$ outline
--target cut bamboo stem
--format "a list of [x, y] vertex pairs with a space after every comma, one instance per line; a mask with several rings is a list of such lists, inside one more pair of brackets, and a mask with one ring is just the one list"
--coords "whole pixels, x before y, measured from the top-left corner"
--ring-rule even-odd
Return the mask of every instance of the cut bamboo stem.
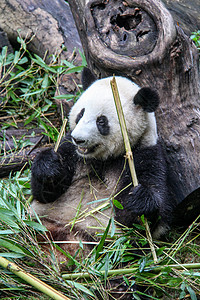
[[152, 237], [149, 226], [147, 218], [144, 218], [144, 223], [146, 231], [146, 234], [149, 244], [152, 254], [155, 265], [158, 261], [155, 248]]
[[113, 74], [113, 78], [110, 83], [111, 83], [111, 86], [115, 103], [116, 108], [120, 125], [123, 138], [126, 152], [126, 157], [127, 155], [130, 170], [134, 187], [138, 186], [138, 182], [137, 178], [134, 164], [132, 151], [131, 148], [127, 131], [127, 129], [124, 116], [122, 107], [121, 103], [117, 86], [115, 77]]
[[[121, 103], [117, 86], [116, 80], [114, 75], [113, 74], [113, 78], [110, 83], [111, 85], [112, 90], [116, 108], [120, 125], [121, 130], [124, 142], [126, 152], [126, 156], [128, 160], [130, 170], [133, 183], [133, 185], [135, 188], [138, 184], [138, 182], [134, 164], [133, 156], [127, 131], [126, 122], [125, 124], [125, 119]], [[147, 238], [149, 243], [152, 254], [154, 260], [154, 264], [158, 262], [155, 248], [153, 242], [148, 223], [146, 217], [144, 221], [145, 225]]]
[[[200, 267], [200, 263], [189, 263], [187, 264], [176, 264], [156, 266], [148, 267], [144, 268], [144, 272], [149, 272], [151, 271], [157, 273], [161, 271], [166, 268], [170, 268], [176, 270], [181, 270], [185, 271], [186, 268], [187, 270], [194, 269], [199, 269]], [[132, 274], [138, 271], [138, 266], [132, 268], [116, 269], [112, 270], [108, 270], [107, 275], [107, 276], [111, 276], [124, 275]], [[84, 279], [89, 279], [93, 275], [87, 272], [83, 273], [84, 272], [80, 273], [62, 274], [63, 279], [67, 280]], [[99, 274], [103, 277], [106, 271], [98, 271], [98, 275]]]
[[1, 266], [10, 271], [40, 291], [47, 295], [53, 299], [58, 300], [69, 300], [71, 299], [67, 297], [51, 287], [42, 281], [30, 274], [25, 271], [21, 268], [16, 265], [15, 263], [11, 262], [3, 257], [0, 256], [0, 266]]
[[67, 122], [67, 119], [65, 118], [62, 125], [59, 135], [54, 148], [54, 151], [57, 152], [60, 142], [64, 133]]

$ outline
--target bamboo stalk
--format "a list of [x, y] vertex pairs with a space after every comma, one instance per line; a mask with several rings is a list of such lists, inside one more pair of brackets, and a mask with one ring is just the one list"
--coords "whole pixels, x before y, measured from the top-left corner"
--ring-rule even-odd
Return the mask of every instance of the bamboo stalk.
[[[117, 86], [116, 80], [114, 75], [113, 74], [113, 78], [110, 83], [111, 85], [112, 90], [116, 108], [120, 125], [121, 130], [124, 142], [126, 153], [132, 178], [134, 188], [138, 185], [138, 182], [134, 164], [133, 156], [130, 144], [126, 126], [125, 120], [121, 103]], [[150, 247], [154, 261], [154, 263], [157, 263], [158, 261], [155, 249], [150, 231], [147, 219], [145, 217], [144, 221], [146, 232], [147, 237]]]
[[[191, 264], [189, 263], [187, 264], [176, 264], [156, 266], [148, 267], [144, 268], [144, 272], [150, 271], [159, 272], [163, 270], [165, 268], [170, 268], [172, 269], [179, 270], [183, 269], [185, 272], [185, 269], [189, 270], [190, 269], [199, 269], [200, 267], [200, 263], [195, 263]], [[116, 269], [107, 271], [107, 276], [111, 276], [124, 275], [132, 274], [139, 270], [137, 265], [136, 267], [132, 268]], [[92, 274], [88, 273], [89, 272], [85, 273], [81, 272], [83, 273], [78, 273], [64, 274], [62, 275], [63, 279], [67, 280], [82, 279], [87, 279], [91, 278]], [[106, 271], [98, 271], [98, 274], [101, 274], [103, 277]]]
[[131, 148], [127, 131], [127, 129], [124, 116], [122, 107], [121, 103], [117, 86], [115, 77], [113, 74], [113, 78], [110, 83], [111, 83], [111, 86], [115, 103], [116, 108], [120, 125], [123, 138], [126, 152], [126, 157], [127, 155], [130, 170], [134, 187], [138, 186], [138, 182], [137, 178], [134, 164], [132, 151]]
[[47, 295], [53, 299], [58, 300], [69, 300], [71, 299], [67, 297], [56, 290], [42, 281], [30, 274], [25, 271], [21, 268], [16, 265], [15, 263], [11, 262], [3, 257], [0, 256], [0, 266], [5, 267], [3, 268], [7, 269], [25, 281], [34, 287], [38, 290], [42, 292]]
[[147, 218], [144, 218], [144, 226], [145, 224], [146, 233], [149, 244], [152, 254], [155, 265], [158, 261], [156, 253], [155, 246], [154, 246], [152, 237], [149, 226]]
[[54, 151], [57, 152], [60, 142], [64, 133], [65, 128], [67, 123], [67, 119], [65, 118], [62, 125], [58, 138], [54, 148]]

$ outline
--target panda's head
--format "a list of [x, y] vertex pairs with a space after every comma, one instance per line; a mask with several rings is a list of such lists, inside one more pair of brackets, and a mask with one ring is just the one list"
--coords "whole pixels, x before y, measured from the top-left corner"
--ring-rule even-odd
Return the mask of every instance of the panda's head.
[[[77, 149], [78, 154], [87, 158], [93, 158], [105, 160], [109, 157], [116, 157], [125, 153], [124, 144], [119, 122], [110, 83], [112, 77], [110, 77], [94, 81], [93, 77], [89, 75], [87, 70], [86, 75], [92, 83], [89, 87], [87, 78], [83, 78], [83, 86], [88, 87], [72, 108], [69, 117], [72, 140]], [[157, 137], [156, 122], [154, 112], [158, 106], [159, 100], [157, 93], [149, 88], [141, 88], [137, 85], [128, 79], [123, 77], [116, 77], [116, 81], [125, 118], [130, 143], [132, 147], [138, 143], [143, 147], [151, 146], [157, 144]]]

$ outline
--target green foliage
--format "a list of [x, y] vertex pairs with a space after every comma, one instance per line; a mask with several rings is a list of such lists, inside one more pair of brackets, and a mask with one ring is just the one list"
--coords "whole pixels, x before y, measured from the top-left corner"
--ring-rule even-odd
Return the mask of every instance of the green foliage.
[[[195, 256], [195, 252], [198, 253], [197, 262], [200, 254], [200, 249], [199, 245], [192, 242], [195, 235], [191, 236], [191, 232], [185, 231], [178, 243], [179, 247], [175, 244], [166, 243], [164, 248], [162, 242], [155, 242], [159, 263], [155, 265], [149, 248], [147, 238], [137, 230], [138, 225], [135, 229], [129, 230], [125, 230], [124, 235], [115, 234], [112, 243], [108, 231], [108, 226], [106, 229], [106, 234], [104, 233], [98, 245], [87, 258], [81, 260], [81, 263], [76, 260], [74, 273], [69, 274], [69, 272], [63, 274], [64, 279], [80, 280], [86, 284], [94, 288], [94, 277], [96, 289], [102, 291], [102, 283], [105, 279], [109, 280], [120, 277], [129, 288], [134, 287], [135, 285], [144, 287], [140, 290], [137, 290], [133, 293], [136, 300], [145, 295], [150, 299], [159, 299], [164, 296], [168, 300], [190, 295], [191, 299], [196, 299], [200, 285], [200, 275], [198, 271], [186, 271], [185, 266], [180, 262], [187, 258], [188, 252], [183, 257], [182, 252], [186, 245], [193, 243], [195, 251], [189, 251], [190, 255]], [[154, 288], [154, 294], [149, 294], [149, 287]], [[195, 230], [197, 224], [194, 223], [190, 229]], [[122, 264], [126, 268], [120, 268]], [[185, 244], [181, 243], [184, 239]], [[195, 267], [198, 268], [199, 264]]]
[[[25, 269], [55, 288], [62, 291], [72, 299], [79, 299], [83, 296], [87, 299], [95, 299], [94, 295], [98, 290], [98, 293], [104, 295], [105, 300], [110, 291], [105, 289], [105, 281], [121, 277], [130, 293], [131, 287], [142, 286], [142, 290], [133, 291], [135, 299], [139, 299], [146, 294], [151, 299], [159, 299], [165, 295], [165, 299], [173, 299], [178, 298], [183, 299], [189, 295], [192, 299], [197, 299], [198, 291], [200, 287], [200, 272], [187, 269], [182, 264], [184, 260], [199, 261], [200, 251], [200, 247], [197, 241], [199, 235], [195, 233], [199, 224], [196, 220], [181, 236], [176, 235], [170, 239], [175, 242], [170, 243], [155, 242], [158, 260], [158, 265], [154, 264], [145, 233], [143, 225], [135, 225], [135, 228], [131, 229], [124, 228], [124, 234], [118, 232], [115, 224], [115, 232], [111, 232], [114, 220], [111, 219], [104, 233], [102, 233], [100, 240], [96, 247], [86, 256], [84, 252], [84, 245], [80, 241], [79, 248], [74, 256], [63, 250], [56, 244], [52, 245], [51, 256], [47, 255], [41, 247], [36, 238], [36, 234], [42, 235], [45, 241], [49, 243], [48, 239], [46, 235], [46, 230], [36, 215], [37, 221], [33, 221], [29, 211], [28, 199], [30, 198], [30, 170], [25, 170], [22, 175], [19, 171], [13, 176], [0, 181], [0, 255], [12, 260], [17, 261]], [[0, 269], [0, 282], [1, 298], [6, 295], [21, 295], [22, 298], [27, 293], [31, 295], [34, 292], [31, 287], [27, 286], [18, 278], [7, 270]], [[65, 256], [68, 262], [65, 268], [74, 269], [73, 273], [69, 274], [69, 270], [66, 274], [61, 275], [56, 259], [54, 247]], [[154, 290], [154, 295], [148, 293], [151, 286]]]
[[[0, 235], [0, 240], [1, 256], [8, 257], [17, 257], [34, 256], [31, 248], [28, 250], [26, 242], [28, 237], [30, 237], [32, 229], [43, 232], [47, 229], [40, 223], [32, 221], [31, 217], [27, 213], [26, 198], [30, 196], [30, 172], [29, 170], [25, 172], [23, 177], [20, 177], [20, 172], [17, 172], [16, 175], [0, 181], [0, 222], [1, 226]], [[4, 249], [4, 252], [1, 251]]]
[[195, 42], [195, 44], [199, 51], [200, 49], [200, 30], [197, 31], [192, 33], [193, 34], [189, 37]]
[[[84, 55], [80, 52], [83, 61], [82, 65], [77, 67], [71, 62], [63, 60], [59, 63], [59, 56], [52, 56], [47, 60], [51, 60], [47, 64], [44, 59], [35, 54], [29, 52], [26, 46], [26, 43], [19, 35], [18, 40], [21, 48], [13, 53], [7, 53], [7, 47], [3, 47], [0, 56], [0, 117], [6, 116], [5, 121], [1, 124], [1, 129], [5, 129], [11, 126], [18, 127], [17, 123], [19, 120], [24, 122], [24, 126], [31, 126], [32, 123], [35, 126], [43, 128], [46, 134], [55, 142], [59, 133], [56, 127], [56, 120], [54, 125], [46, 115], [55, 115], [56, 107], [54, 103], [55, 98], [59, 99], [60, 96], [55, 97], [55, 92], [58, 86], [58, 78], [63, 74], [68, 74], [76, 72], [80, 72], [86, 63]], [[62, 99], [64, 98], [68, 101], [73, 100], [75, 101], [79, 94], [75, 95], [62, 95]], [[11, 120], [8, 123], [7, 119]]]

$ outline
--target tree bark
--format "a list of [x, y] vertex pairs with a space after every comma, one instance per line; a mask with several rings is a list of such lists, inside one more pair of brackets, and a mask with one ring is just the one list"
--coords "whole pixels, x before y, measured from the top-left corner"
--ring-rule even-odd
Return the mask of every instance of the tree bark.
[[[50, 145], [48, 137], [42, 134], [42, 129], [35, 128], [34, 131], [35, 132], [34, 136], [32, 135], [33, 131], [32, 129], [27, 130], [22, 128], [14, 129], [8, 129], [5, 131], [0, 132], [0, 148], [0, 153], [1, 157], [0, 162], [0, 178], [8, 176], [12, 172], [18, 171], [24, 168], [29, 167], [29, 162], [33, 160], [37, 153], [41, 151], [46, 147]], [[19, 147], [19, 141], [17, 149], [14, 140], [21, 141], [21, 147]]]
[[74, 54], [77, 55], [78, 63], [81, 62], [79, 54], [74, 51], [75, 48], [82, 49], [81, 44], [68, 3], [63, 0], [47, 1], [49, 0], [1, 0], [0, 7], [0, 26], [7, 35], [10, 42], [13, 46], [17, 45], [18, 30], [21, 36], [28, 41], [28, 40], [32, 39], [28, 46], [29, 50], [43, 57], [47, 51], [49, 55], [61, 52], [64, 45], [68, 51], [61, 54], [61, 58], [70, 59]]
[[161, 101], [160, 107], [156, 113], [159, 133], [163, 140], [170, 169], [171, 179], [169, 185], [175, 200], [178, 204], [191, 194], [192, 199], [197, 189], [200, 194], [200, 124], [199, 95], [198, 52], [194, 44], [179, 26], [175, 25], [173, 18], [161, 1], [156, 0], [131, 0], [117, 1], [111, 0], [107, 1], [95, 0], [90, 1], [70, 0], [69, 2], [79, 33], [89, 66], [99, 78], [116, 74], [128, 76], [135, 82], [141, 86], [150, 86], [158, 90]]
[[186, 34], [190, 36], [191, 32], [199, 30], [200, 26], [200, 1], [198, 0], [163, 0], [163, 4], [164, 3], [171, 14], [174, 20], [175, 24], [178, 24], [183, 30]]
[[[35, 157], [38, 153], [45, 149], [46, 149], [47, 146], [42, 146], [44, 147], [39, 147], [37, 148], [32, 150], [32, 147], [27, 147], [9, 155], [7, 155], [1, 159], [0, 164], [0, 178], [2, 178], [7, 177], [10, 172], [14, 172], [19, 171], [26, 168], [30, 167], [30, 163]], [[49, 147], [51, 146], [53, 145], [49, 145]]]

